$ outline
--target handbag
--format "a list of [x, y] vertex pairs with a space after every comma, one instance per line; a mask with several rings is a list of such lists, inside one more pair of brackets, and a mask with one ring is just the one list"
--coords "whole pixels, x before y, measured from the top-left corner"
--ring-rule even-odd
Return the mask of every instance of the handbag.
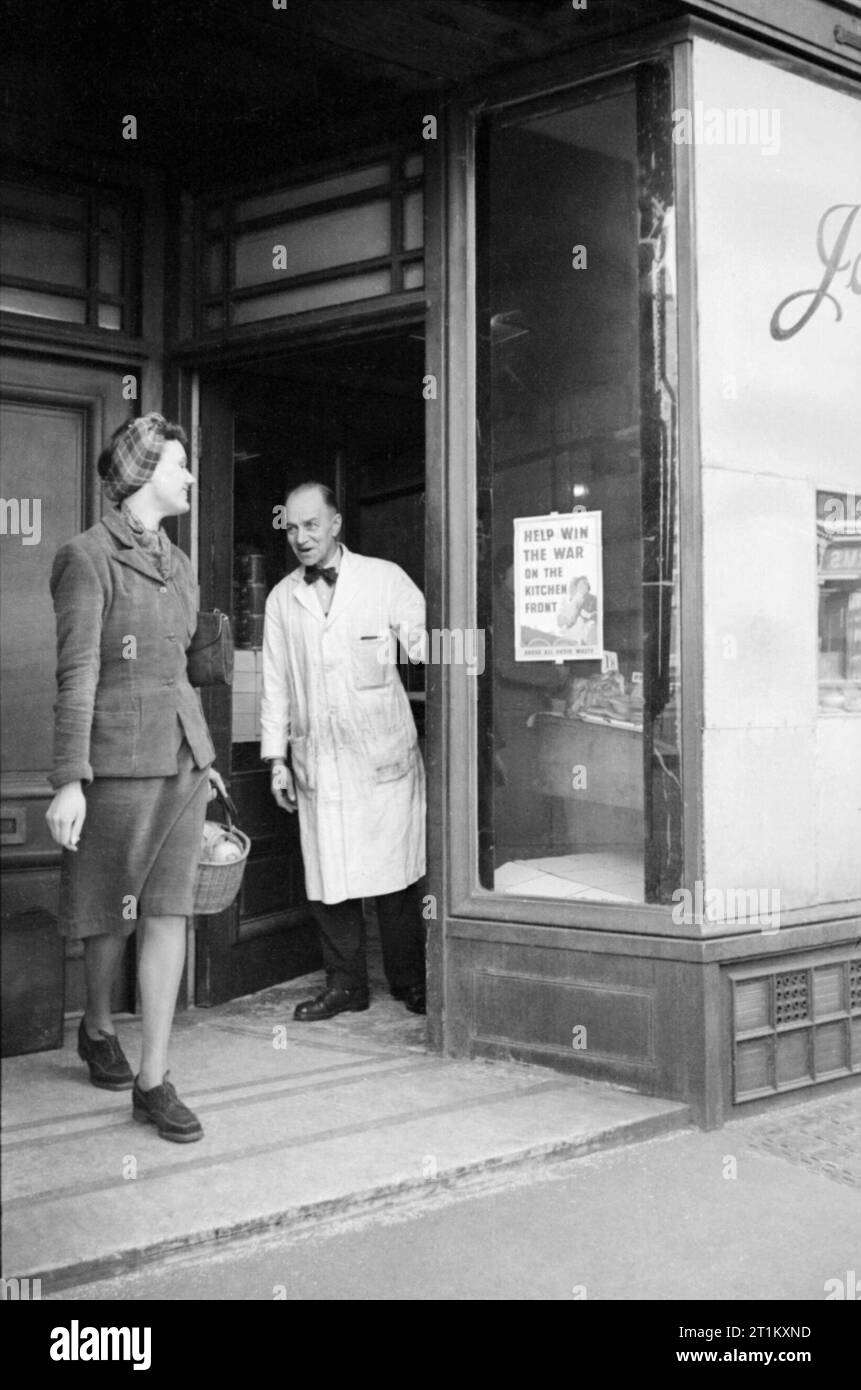
[[231, 685], [233, 677], [234, 650], [229, 617], [219, 609], [198, 612], [197, 626], [187, 653], [187, 674], [190, 684], [197, 687], [206, 686]]

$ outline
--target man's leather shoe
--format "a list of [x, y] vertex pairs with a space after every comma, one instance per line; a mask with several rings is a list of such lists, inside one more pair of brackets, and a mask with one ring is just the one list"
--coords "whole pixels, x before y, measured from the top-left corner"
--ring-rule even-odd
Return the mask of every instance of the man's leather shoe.
[[393, 988], [391, 992], [394, 998], [404, 1003], [407, 1010], [413, 1013], [422, 1015], [426, 1015], [426, 988], [424, 982], [409, 986]]
[[294, 1010], [294, 1018], [298, 1021], [315, 1021], [327, 1019], [345, 1011], [360, 1012], [369, 1009], [369, 997], [367, 992], [334, 987], [329, 987], [313, 999], [302, 1001]]
[[140, 1123], [151, 1123], [156, 1125], [160, 1137], [169, 1141], [185, 1143], [197, 1141], [203, 1137], [203, 1130], [198, 1118], [178, 1097], [175, 1089], [168, 1079], [169, 1072], [165, 1074], [162, 1084], [145, 1091], [140, 1088], [139, 1079], [134, 1079], [133, 1102], [133, 1118]]
[[79, 1024], [78, 1042], [78, 1056], [88, 1064], [91, 1083], [99, 1088], [117, 1091], [130, 1089], [133, 1084], [133, 1075], [116, 1035], [100, 1030], [100, 1039], [93, 1039], [87, 1034], [83, 1016]]

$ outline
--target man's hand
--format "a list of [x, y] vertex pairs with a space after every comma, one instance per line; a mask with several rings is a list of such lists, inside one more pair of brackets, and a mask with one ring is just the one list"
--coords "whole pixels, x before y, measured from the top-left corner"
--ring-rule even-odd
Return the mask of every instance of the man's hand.
[[271, 767], [271, 788], [274, 799], [280, 808], [291, 813], [295, 812], [297, 804], [293, 774], [284, 762], [274, 762]]
[[86, 815], [86, 802], [80, 780], [66, 784], [57, 791], [46, 813], [46, 819], [52, 836], [56, 843], [63, 848], [76, 851]]
[[208, 776], [210, 785], [209, 789], [208, 800], [212, 802], [215, 798], [218, 791], [224, 798], [228, 795], [226, 786], [220, 774], [213, 765], [208, 768]]

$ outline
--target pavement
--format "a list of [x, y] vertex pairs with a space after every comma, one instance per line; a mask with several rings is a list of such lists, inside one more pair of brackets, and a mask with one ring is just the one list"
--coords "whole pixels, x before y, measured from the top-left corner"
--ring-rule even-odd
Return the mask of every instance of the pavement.
[[[173, 1145], [132, 1120], [130, 1095], [93, 1089], [75, 1048], [76, 1020], [68, 1020], [65, 1048], [2, 1061], [3, 1277], [41, 1279], [43, 1296], [128, 1273], [170, 1257], [222, 1250], [237, 1240], [309, 1230], [473, 1186], [539, 1171], [542, 1166], [691, 1126], [687, 1107], [608, 1084], [587, 1081], [516, 1063], [455, 1060], [427, 1052], [424, 1020], [409, 1014], [376, 983], [371, 1010], [313, 1024], [294, 1023], [293, 1007], [323, 982], [316, 975], [208, 1010], [191, 1009], [176, 1017], [171, 1048], [171, 1080], [204, 1123], [205, 1139], [192, 1145]], [[139, 1055], [139, 1020], [120, 1017], [116, 1028], [134, 1069]]]
[[[837, 1093], [730, 1122], [721, 1131], [677, 1130], [641, 1142], [484, 1173], [445, 1187], [431, 1185], [401, 1202], [344, 1214], [325, 1223], [281, 1230], [186, 1252], [115, 1278], [44, 1295], [58, 1302], [117, 1301], [565, 1301], [579, 1304], [590, 1346], [599, 1345], [619, 1368], [626, 1355], [658, 1369], [675, 1362], [677, 1346], [702, 1347], [704, 1342], [678, 1343], [678, 1326], [741, 1325], [741, 1346], [786, 1359], [804, 1349], [822, 1377], [830, 1357], [838, 1374], [857, 1352], [857, 1314], [846, 1305], [861, 1298], [861, 1087], [845, 1086]], [[598, 1314], [595, 1303], [622, 1301], [626, 1311]], [[811, 1304], [828, 1305], [818, 1318]]]

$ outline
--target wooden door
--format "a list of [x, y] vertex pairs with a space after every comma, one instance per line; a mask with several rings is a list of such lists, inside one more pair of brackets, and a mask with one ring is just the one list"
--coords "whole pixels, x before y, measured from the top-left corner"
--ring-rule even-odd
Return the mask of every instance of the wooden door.
[[[3, 533], [0, 554], [0, 694], [3, 709], [0, 791], [2, 798], [2, 848], [0, 852], [4, 917], [39, 909], [57, 914], [60, 852], [51, 839], [44, 818], [53, 793], [46, 778], [51, 767], [55, 690], [55, 628], [48, 580], [58, 546], [99, 519], [101, 501], [95, 462], [106, 438], [128, 413], [128, 403], [122, 399], [122, 372], [11, 356], [0, 359], [2, 452]], [[70, 943], [66, 959], [66, 1008], [70, 1011], [84, 1007], [81, 945]], [[134, 1008], [130, 966], [120, 982], [113, 1004], [118, 1011]]]

